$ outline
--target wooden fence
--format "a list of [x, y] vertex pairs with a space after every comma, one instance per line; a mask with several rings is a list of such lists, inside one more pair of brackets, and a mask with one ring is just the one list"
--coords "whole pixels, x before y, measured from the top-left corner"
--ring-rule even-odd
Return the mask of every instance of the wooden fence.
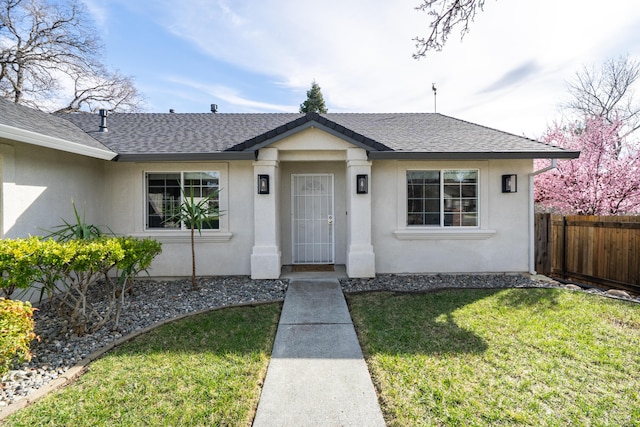
[[640, 292], [640, 216], [630, 217], [608, 216], [566, 216], [543, 214], [536, 214], [535, 226], [536, 236], [536, 269], [539, 273], [565, 279]]

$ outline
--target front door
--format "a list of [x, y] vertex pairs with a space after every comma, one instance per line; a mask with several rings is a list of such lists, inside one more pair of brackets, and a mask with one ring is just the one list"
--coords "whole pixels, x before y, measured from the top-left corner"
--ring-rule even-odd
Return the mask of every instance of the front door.
[[334, 264], [334, 179], [333, 174], [292, 174], [291, 178], [292, 204], [292, 253], [294, 264]]

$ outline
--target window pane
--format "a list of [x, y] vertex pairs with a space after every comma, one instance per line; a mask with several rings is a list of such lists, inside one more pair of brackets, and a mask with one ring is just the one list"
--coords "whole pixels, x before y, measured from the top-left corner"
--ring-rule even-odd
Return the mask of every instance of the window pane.
[[[182, 202], [182, 189], [187, 197], [193, 195], [195, 204], [203, 201], [205, 197], [215, 194], [219, 187], [219, 172], [206, 172], [164, 173], [146, 173], [147, 191], [147, 213], [146, 224], [147, 228], [175, 229], [190, 228], [190, 224], [182, 224], [174, 218], [179, 209]], [[219, 229], [219, 222], [217, 217], [210, 217], [210, 221], [201, 223], [201, 229]], [[220, 202], [216, 194], [208, 203], [209, 208], [217, 209]], [[180, 184], [184, 183], [184, 189]]]
[[449, 170], [444, 171], [445, 205], [444, 210], [445, 214], [444, 223], [445, 226], [459, 227], [468, 226], [477, 226], [477, 191], [478, 171], [474, 170]]
[[180, 223], [171, 218], [175, 215], [180, 204], [180, 186], [179, 188], [180, 177], [180, 173], [147, 173], [147, 228], [180, 228]]
[[444, 171], [407, 171], [407, 225], [437, 226], [442, 225], [449, 227], [478, 226], [477, 202], [478, 196], [478, 170], [446, 170]]
[[469, 183], [467, 182], [476, 183], [477, 181], [477, 175], [478, 171], [470, 170], [448, 170], [444, 172], [444, 184], [453, 183]]
[[423, 200], [419, 199], [410, 199], [408, 202], [408, 212], [411, 213], [421, 213], [424, 211], [423, 206]]
[[408, 202], [407, 219], [407, 225], [440, 225], [440, 171], [407, 171], [407, 198]]

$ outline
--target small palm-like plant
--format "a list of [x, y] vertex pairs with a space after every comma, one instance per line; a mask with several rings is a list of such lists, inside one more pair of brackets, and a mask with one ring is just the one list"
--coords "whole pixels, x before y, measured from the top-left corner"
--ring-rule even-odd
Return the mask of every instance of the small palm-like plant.
[[[72, 205], [76, 222], [75, 223], [69, 222], [61, 218], [63, 224], [53, 227], [54, 231], [44, 230], [49, 232], [50, 234], [46, 235], [45, 238], [53, 238], [60, 241], [69, 241], [74, 239], [87, 240], [98, 238], [104, 235], [103, 231], [96, 225], [86, 223], [84, 210], [81, 218], [74, 201], [72, 199]], [[110, 234], [114, 234], [109, 229]]]
[[204, 225], [213, 226], [213, 223], [219, 219], [222, 214], [217, 203], [218, 199], [219, 189], [202, 198], [194, 196], [194, 189], [190, 188], [189, 196], [183, 189], [182, 193], [183, 199], [175, 214], [166, 220], [166, 222], [174, 221], [184, 223], [190, 230], [192, 262], [192, 275], [191, 280], [192, 286], [192, 290], [197, 290], [196, 275], [195, 240], [195, 229], [201, 236]]

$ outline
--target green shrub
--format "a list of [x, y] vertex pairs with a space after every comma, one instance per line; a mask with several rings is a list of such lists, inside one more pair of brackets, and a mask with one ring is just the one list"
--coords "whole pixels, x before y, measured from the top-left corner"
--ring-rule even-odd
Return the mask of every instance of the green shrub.
[[81, 218], [73, 201], [72, 199], [72, 205], [76, 222], [70, 222], [62, 218], [61, 219], [63, 224], [53, 227], [55, 231], [49, 231], [49, 234], [44, 238], [53, 238], [57, 240], [64, 241], [75, 240], [73, 239], [87, 240], [102, 237], [104, 234], [98, 226], [86, 223], [84, 210]]
[[34, 322], [32, 317], [34, 309], [29, 302], [16, 301], [0, 298], [0, 378], [11, 368], [12, 363], [31, 359], [30, 347], [30, 343], [36, 336], [34, 332]]
[[[148, 268], [157, 254], [161, 252], [161, 244], [151, 239], [138, 239], [131, 237], [112, 237], [102, 236], [88, 239], [54, 240], [53, 239], [41, 240], [37, 238], [6, 240], [0, 241], [0, 289], [8, 296], [17, 288], [26, 288], [36, 282], [41, 286], [41, 297], [47, 296], [58, 313], [68, 321], [71, 328], [79, 335], [97, 330], [107, 322], [115, 318], [116, 327], [122, 304], [126, 287], [130, 287], [132, 277]], [[104, 286], [103, 292], [107, 305], [104, 309], [96, 310], [87, 298], [89, 292], [98, 282]], [[110, 280], [109, 274], [115, 274], [119, 277], [117, 281]]]
[[37, 251], [39, 247], [39, 240], [35, 236], [27, 239], [0, 239], [0, 291], [5, 298], [9, 299], [15, 290], [28, 288], [39, 275], [39, 269], [37, 264], [34, 260], [34, 255]]
[[[113, 319], [116, 329], [123, 304], [125, 291], [133, 276], [147, 269], [155, 257], [161, 250], [161, 244], [151, 239], [138, 239], [131, 237], [101, 237], [90, 240], [46, 241], [42, 243], [39, 260], [42, 272], [40, 279], [55, 308], [61, 316], [67, 320], [77, 335], [94, 332]], [[98, 284], [103, 286], [102, 293], [107, 306], [98, 311], [88, 299], [89, 290]], [[114, 272], [118, 277], [117, 281], [112, 281], [109, 275]]]
[[129, 237], [120, 237], [119, 240], [124, 252], [124, 258], [115, 264], [115, 273], [117, 280], [117, 284], [112, 284], [108, 273], [105, 277], [106, 287], [112, 293], [111, 298], [115, 300], [114, 328], [118, 327], [120, 315], [124, 302], [125, 293], [133, 294], [133, 278], [141, 272], [147, 270], [150, 266], [153, 260], [161, 251], [161, 243], [149, 238], [145, 239], [140, 239]]

